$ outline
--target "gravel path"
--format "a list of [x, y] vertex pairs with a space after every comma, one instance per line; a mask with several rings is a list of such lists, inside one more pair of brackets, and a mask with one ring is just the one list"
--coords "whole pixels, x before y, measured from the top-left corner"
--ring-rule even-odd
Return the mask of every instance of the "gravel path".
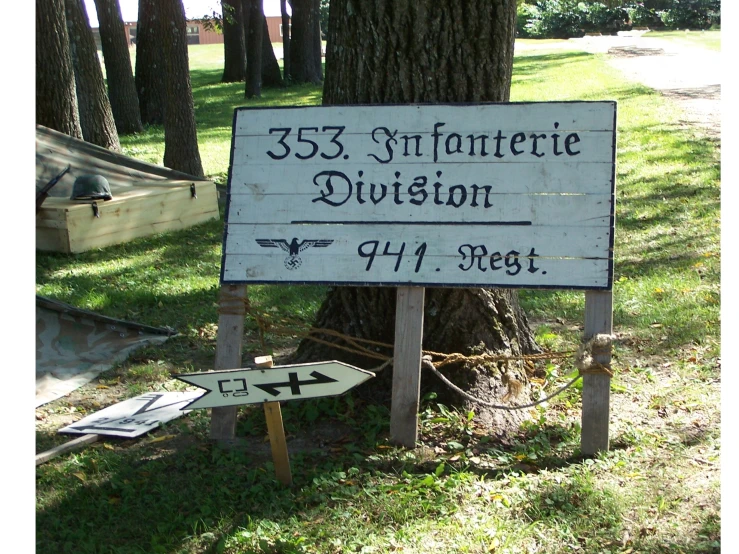
[[608, 54], [608, 62], [622, 72], [626, 78], [641, 83], [658, 91], [679, 103], [684, 113], [684, 123], [698, 127], [711, 138], [719, 139], [721, 131], [721, 81], [725, 73], [720, 64], [721, 56], [719, 52], [701, 48], [684, 46], [673, 41], [644, 37], [641, 32], [623, 33], [619, 36], [597, 36], [571, 39], [561, 44], [563, 48], [577, 48], [587, 52]]

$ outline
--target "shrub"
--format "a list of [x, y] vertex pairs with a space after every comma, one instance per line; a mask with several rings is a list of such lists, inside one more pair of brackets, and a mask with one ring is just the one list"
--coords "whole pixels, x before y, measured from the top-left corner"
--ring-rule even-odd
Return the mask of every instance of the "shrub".
[[635, 26], [655, 29], [665, 27], [672, 29], [705, 29], [720, 25], [720, 0], [644, 0], [640, 2], [621, 2], [621, 6], [616, 6], [614, 2], [609, 2], [612, 7], [600, 2], [569, 0], [539, 0], [534, 3], [519, 3], [517, 10], [517, 35], [526, 38], [563, 38], [580, 37], [586, 32], [600, 32], [606, 34], [613, 34], [622, 30], [628, 30]]
[[614, 34], [620, 30], [630, 29], [630, 19], [627, 10], [621, 7], [616, 7], [610, 8], [604, 4], [597, 2], [588, 4], [581, 3], [581, 12], [584, 16], [584, 27], [587, 32], [598, 32], [610, 34]]
[[614, 33], [621, 30], [630, 28], [628, 12], [624, 8], [618, 7], [611, 8], [600, 2], [587, 2], [572, 0], [541, 0], [535, 4], [519, 4], [517, 11], [517, 35], [526, 38], [564, 38], [581, 37], [587, 32]]
[[707, 29], [713, 26], [720, 26], [720, 0], [673, 0], [670, 9], [660, 12], [660, 16], [665, 26], [671, 29]]
[[541, 12], [535, 4], [519, 4], [517, 8], [517, 36], [524, 38], [541, 38], [538, 34], [538, 30]]
[[651, 29], [655, 29], [664, 27], [664, 24], [657, 10], [646, 6], [640, 2], [636, 4], [632, 4], [625, 7], [632, 25], [636, 27], [648, 27]]
[[583, 35], [583, 27], [584, 17], [581, 7], [584, 3], [578, 3], [573, 0], [542, 0], [534, 4], [523, 4], [518, 6], [518, 14], [517, 29], [519, 36], [530, 38], [566, 38]]

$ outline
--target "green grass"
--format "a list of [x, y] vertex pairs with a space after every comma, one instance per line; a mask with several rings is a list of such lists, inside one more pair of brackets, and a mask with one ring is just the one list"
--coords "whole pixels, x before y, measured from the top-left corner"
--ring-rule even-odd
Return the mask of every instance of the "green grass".
[[673, 41], [681, 45], [702, 48], [717, 51], [721, 50], [721, 30], [689, 31], [681, 31], [650, 31], [642, 36], [647, 39], [653, 38]]
[[[193, 99], [195, 108], [199, 150], [205, 175], [221, 184], [226, 184], [230, 150], [230, 140], [235, 109], [239, 107], [289, 106], [321, 104], [321, 87], [313, 85], [292, 86], [288, 88], [264, 88], [261, 98], [244, 99], [244, 83], [221, 83], [223, 54], [223, 44], [193, 46], [189, 50]], [[143, 134], [120, 136], [123, 153], [151, 163], [162, 164], [164, 152], [164, 131], [162, 126], [148, 126]]]
[[[512, 100], [618, 100], [618, 148], [615, 313], [616, 344], [612, 396], [611, 450], [590, 460], [580, 457], [580, 393], [576, 387], [535, 411], [518, 433], [502, 438], [467, 413], [439, 404], [434, 397], [423, 398], [419, 448], [409, 451], [388, 445], [388, 410], [350, 395], [285, 404], [283, 410], [288, 438], [313, 440], [314, 449], [290, 447], [294, 485], [288, 489], [277, 483], [266, 445], [264, 416], [260, 407], [242, 408], [237, 425], [238, 444], [227, 449], [208, 442], [208, 413], [195, 411], [138, 440], [109, 439], [36, 468], [36, 544], [38, 553], [198, 553], [501, 552], [714, 553], [721, 543], [718, 469], [720, 449], [718, 402], [720, 309], [720, 197], [719, 144], [680, 124], [676, 108], [650, 89], [627, 83], [598, 56], [575, 52], [527, 51], [515, 58]], [[170, 374], [213, 367], [222, 223], [212, 222], [190, 229], [72, 256], [37, 253], [37, 293], [108, 315], [177, 329], [181, 334], [160, 346], [142, 349], [86, 388], [91, 398], [100, 384], [120, 383], [122, 397], [176, 386]], [[192, 75], [201, 151], [208, 175], [222, 180], [227, 172], [233, 107], [244, 105], [313, 104], [320, 102], [320, 88], [296, 87], [265, 92], [263, 99], [246, 103], [241, 85], [221, 85], [216, 47], [191, 48]], [[253, 286], [248, 288], [253, 311], [291, 328], [293, 336], [267, 332], [261, 341], [253, 314], [247, 318], [244, 359], [295, 344], [298, 333], [310, 322], [326, 290], [322, 287]], [[537, 339], [546, 348], [563, 351], [577, 342], [583, 315], [583, 293], [521, 291], [522, 304], [538, 324]], [[121, 138], [127, 152], [160, 164], [162, 129], [150, 129], [142, 135]], [[562, 384], [572, 367], [562, 362], [546, 366], [546, 386]], [[43, 426], [37, 429], [37, 452], [68, 439]], [[79, 408], [63, 398], [36, 411], [45, 418]], [[344, 430], [341, 439], [318, 445], [324, 427]]]

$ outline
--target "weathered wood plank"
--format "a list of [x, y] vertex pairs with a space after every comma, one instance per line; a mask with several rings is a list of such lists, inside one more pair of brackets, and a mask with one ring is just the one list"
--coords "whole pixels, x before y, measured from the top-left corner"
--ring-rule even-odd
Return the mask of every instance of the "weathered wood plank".
[[418, 437], [418, 411], [420, 399], [420, 381], [425, 289], [421, 287], [399, 287], [397, 291], [393, 372], [393, 380], [390, 429], [391, 441], [408, 448], [414, 447]]
[[[246, 285], [222, 285], [219, 301], [219, 317], [214, 370], [241, 368], [242, 364], [242, 347], [244, 330], [246, 290]], [[217, 440], [230, 440], [234, 438], [237, 413], [238, 407], [212, 408], [211, 416], [210, 437]]]
[[[330, 142], [337, 132], [331, 130], [315, 132], [326, 127], [315, 121], [293, 122], [284, 127], [272, 124], [262, 133], [234, 138], [235, 151], [240, 154], [233, 160], [237, 163], [267, 161], [266, 152], [278, 157], [293, 158], [292, 154], [311, 158], [315, 148], [308, 141], [318, 145], [318, 151], [331, 158], [330, 164], [321, 159], [322, 166], [355, 172], [375, 163], [392, 163], [402, 171], [406, 164], [422, 162], [444, 164], [463, 161], [475, 165], [509, 165], [525, 163], [541, 164], [545, 159], [548, 164], [559, 164], [573, 161], [575, 157], [579, 163], [609, 163], [612, 144], [612, 130], [595, 131], [591, 130], [565, 131], [545, 128], [541, 122], [538, 129], [528, 131], [518, 128], [507, 131], [461, 127], [457, 122], [445, 124], [439, 135], [432, 134], [435, 123], [426, 123], [425, 128], [401, 131], [397, 122], [389, 121], [365, 128], [364, 132], [341, 134], [341, 149]], [[312, 129], [300, 134], [299, 141], [297, 135], [300, 129]], [[573, 155], [566, 157], [565, 144]], [[285, 129], [268, 134], [268, 129]], [[558, 138], [557, 146], [552, 139], [555, 134]], [[289, 128], [288, 137], [280, 141]], [[375, 140], [367, 141], [367, 136], [374, 136]], [[567, 141], [565, 137], [575, 137], [578, 139]], [[513, 141], [514, 136], [520, 137], [520, 141]], [[499, 133], [503, 140], [495, 140]], [[532, 135], [542, 137], [534, 141]], [[348, 123], [355, 125], [353, 117]]]
[[356, 123], [356, 127], [347, 127], [345, 134], [370, 132], [375, 128], [381, 126], [399, 130], [399, 135], [429, 130], [428, 121], [448, 123], [443, 132], [449, 133], [457, 129], [481, 132], [501, 129], [505, 134], [512, 131], [531, 132], [540, 132], [553, 126], [554, 121], [559, 123], [558, 129], [561, 133], [586, 129], [609, 130], [614, 127], [615, 101], [601, 102], [539, 102], [471, 104], [401, 105], [290, 107], [265, 110], [243, 108], [238, 110], [234, 132], [235, 136], [258, 134], [267, 134], [266, 129], [277, 127], [292, 127], [295, 121], [308, 122], [310, 117], [314, 117], [311, 123], [320, 127], [345, 125], [348, 120]]
[[[490, 186], [493, 193], [566, 193], [579, 194], [594, 191], [608, 191], [613, 178], [612, 160], [604, 162], [592, 163], [569, 161], [553, 164], [537, 164], [534, 170], [531, 164], [518, 163], [498, 164], [493, 163], [487, 164], [481, 176], [479, 166], [461, 162], [445, 163], [438, 168], [443, 174], [437, 178], [436, 172], [429, 172], [430, 163], [404, 163], [396, 169], [389, 169], [387, 164], [357, 164], [352, 173], [352, 167], [342, 167], [341, 171], [350, 179], [356, 191], [358, 181], [362, 181], [366, 190], [373, 183], [383, 183], [392, 190], [392, 184], [397, 181], [406, 185], [424, 182], [419, 176], [426, 176], [426, 188], [433, 194], [433, 184], [438, 182], [444, 185], [444, 189], [461, 183], [483, 187]], [[318, 186], [312, 181], [315, 174], [326, 169], [334, 168], [333, 164], [318, 169], [306, 179], [306, 163], [290, 159], [276, 163], [271, 160], [235, 160], [231, 170], [230, 195], [250, 195], [257, 199], [265, 193], [284, 194], [317, 192]], [[303, 186], [297, 187], [290, 179], [298, 175]], [[396, 179], [394, 172], [398, 171], [402, 174]], [[360, 169], [362, 173], [361, 179], [358, 174]]]
[[[610, 378], [606, 373], [600, 374], [585, 374], [583, 378], [581, 428], [581, 450], [584, 455], [592, 455], [600, 451], [607, 451], [609, 447], [610, 382]], [[584, 337], [586, 341], [597, 334], [612, 334], [612, 318], [613, 297], [611, 291], [587, 291], [586, 296]], [[594, 353], [594, 360], [602, 365], [610, 364], [611, 358], [610, 347], [607, 352]]]
[[370, 229], [366, 226], [346, 224], [337, 228], [324, 225], [229, 225], [226, 255], [236, 254], [282, 258], [289, 253], [278, 246], [263, 246], [262, 240], [286, 240], [289, 244], [294, 236], [291, 232], [298, 231], [298, 246], [304, 240], [332, 240], [328, 246], [309, 245], [297, 253], [306, 258], [357, 258], [356, 263], [364, 269], [368, 260], [358, 256], [358, 246], [369, 240], [376, 240], [383, 244], [388, 241], [400, 248], [400, 244], [406, 242], [406, 249], [414, 250], [424, 243], [428, 244], [424, 258], [438, 257], [463, 260], [459, 250], [460, 246], [466, 244], [486, 246], [490, 254], [497, 250], [507, 252], [512, 248], [520, 251], [528, 246], [522, 255], [527, 255], [532, 245], [536, 247], [535, 255], [544, 258], [582, 258], [589, 257], [610, 258], [609, 249], [611, 234], [608, 226], [583, 228], [575, 226], [550, 227], [521, 225], [506, 227], [479, 225], [443, 225], [439, 223], [419, 225], [391, 225]]
[[[372, 261], [368, 255], [374, 250], [375, 244], [368, 244], [362, 247], [363, 257], [358, 256], [356, 244], [354, 250], [332, 256], [316, 254], [313, 249], [292, 257], [287, 253], [266, 247], [264, 253], [243, 255], [233, 254], [227, 256], [223, 266], [224, 281], [239, 282], [298, 284], [308, 283], [374, 285], [459, 286], [495, 286], [511, 288], [567, 288], [596, 289], [609, 287], [612, 279], [610, 259], [556, 258], [546, 256], [546, 252], [534, 243], [481, 243], [486, 247], [487, 255], [474, 244], [464, 247], [460, 255], [459, 245], [440, 255], [433, 243], [421, 242], [405, 243], [391, 240], [386, 255], [381, 255], [388, 243], [379, 240], [375, 257]], [[542, 257], [527, 257], [535, 247], [535, 254], [543, 253]], [[512, 254], [505, 258], [513, 250], [520, 252], [518, 259]], [[425, 255], [421, 256], [424, 243], [427, 245]], [[402, 247], [403, 256], [397, 255]]]
[[[385, 186], [363, 190], [359, 197], [355, 188], [339, 185], [334, 178], [329, 189], [323, 179], [321, 188], [288, 194], [232, 195], [228, 224], [286, 224], [307, 221], [326, 223], [358, 222], [364, 224], [375, 223], [371, 231], [390, 222], [405, 222], [417, 224], [424, 222], [445, 222], [463, 224], [486, 222], [500, 225], [506, 222], [525, 222], [529, 225], [553, 227], [564, 224], [583, 227], [608, 226], [611, 210], [611, 194], [532, 194], [490, 193], [461, 185], [455, 190], [435, 194], [433, 189], [416, 189], [424, 194], [412, 196], [405, 191], [394, 194], [393, 187]], [[306, 205], [310, 210], [310, 215], [306, 217]], [[371, 198], [379, 200], [375, 205]]]
[[35, 464], [37, 466], [46, 462], [64, 453], [78, 449], [95, 442], [101, 437], [97, 434], [85, 434], [75, 439], [36, 455]]
[[[277, 479], [282, 483], [288, 486], [292, 484], [292, 479], [291, 470], [280, 404], [279, 402], [263, 402], [264, 410], [274, 466]], [[271, 368], [273, 365], [273, 360], [271, 356], [255, 357], [256, 367], [265, 368]]]

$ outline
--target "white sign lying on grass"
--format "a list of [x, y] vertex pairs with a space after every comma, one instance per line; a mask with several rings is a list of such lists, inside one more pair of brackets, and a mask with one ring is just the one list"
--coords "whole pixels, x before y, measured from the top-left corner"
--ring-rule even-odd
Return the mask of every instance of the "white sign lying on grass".
[[616, 102], [605, 101], [447, 105], [341, 106], [259, 109], [238, 108], [235, 115], [221, 283], [298, 283], [611, 289], [613, 269]]
[[156, 428], [161, 424], [181, 416], [185, 413], [181, 408], [201, 395], [201, 391], [149, 393], [119, 403], [94, 413], [71, 425], [60, 429], [60, 433], [94, 434], [109, 435], [130, 438], [136, 437]]

